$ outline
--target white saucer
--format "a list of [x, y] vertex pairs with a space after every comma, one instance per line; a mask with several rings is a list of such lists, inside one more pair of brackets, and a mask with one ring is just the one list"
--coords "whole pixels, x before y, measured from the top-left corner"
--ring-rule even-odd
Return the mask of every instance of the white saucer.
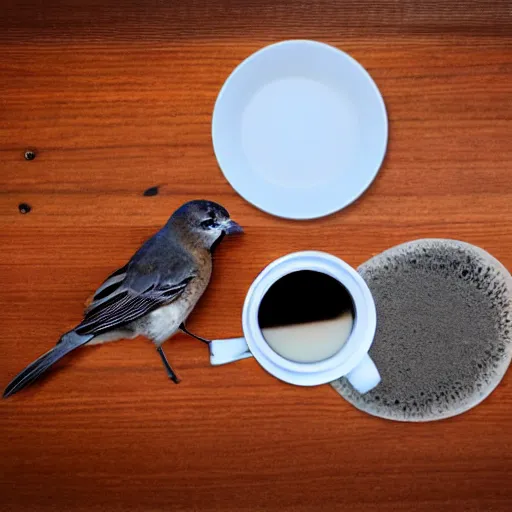
[[305, 40], [290, 40], [268, 46], [248, 57], [234, 70], [221, 89], [214, 108], [212, 127], [213, 146], [220, 168], [234, 189], [249, 202], [270, 214], [293, 219], [309, 219], [325, 216], [350, 204], [366, 190], [376, 176], [385, 154], [388, 134], [387, 114], [381, 94], [370, 76], [360, 64], [344, 52], [323, 43]]

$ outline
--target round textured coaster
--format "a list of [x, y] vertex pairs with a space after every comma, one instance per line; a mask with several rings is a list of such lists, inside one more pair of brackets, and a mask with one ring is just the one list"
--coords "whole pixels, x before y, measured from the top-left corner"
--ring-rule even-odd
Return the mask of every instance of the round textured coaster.
[[491, 393], [505, 374], [512, 357], [512, 277], [501, 263], [485, 251], [469, 244], [452, 240], [423, 239], [396, 246], [367, 261], [358, 270], [367, 283], [373, 295], [377, 310], [377, 330], [370, 354], [381, 374], [382, 381], [376, 388], [364, 395], [357, 393], [343, 377], [331, 384], [341, 395], [360, 410], [379, 417], [401, 421], [431, 421], [458, 415], [477, 405]]

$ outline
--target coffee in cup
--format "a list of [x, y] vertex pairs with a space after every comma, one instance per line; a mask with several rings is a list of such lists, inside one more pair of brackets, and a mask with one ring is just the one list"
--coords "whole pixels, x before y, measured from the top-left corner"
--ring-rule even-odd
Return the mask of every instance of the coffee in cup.
[[[210, 346], [210, 361], [212, 365], [220, 365], [254, 356], [260, 365], [272, 375], [288, 383], [304, 386], [313, 386], [323, 384], [344, 376], [361, 393], [365, 393], [380, 383], [380, 374], [368, 354], [376, 330], [376, 313], [373, 298], [365, 282], [353, 268], [338, 258], [315, 250], [289, 254], [269, 264], [253, 282], [247, 294], [242, 314], [243, 337], [211, 341]], [[309, 340], [306, 335], [307, 330], [312, 334]]]
[[325, 273], [309, 270], [300, 270], [286, 275], [272, 285], [264, 296], [259, 308], [258, 319], [263, 336], [270, 347], [279, 355], [289, 360], [301, 363], [312, 363], [324, 360], [338, 353], [350, 335], [354, 322], [354, 305], [350, 294], [343, 284]]

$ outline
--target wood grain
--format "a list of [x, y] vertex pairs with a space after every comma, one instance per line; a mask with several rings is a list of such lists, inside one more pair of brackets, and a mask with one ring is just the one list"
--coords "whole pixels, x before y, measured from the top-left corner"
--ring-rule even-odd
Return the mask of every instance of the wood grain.
[[[38, 1], [3, 1], [0, 10], [0, 244], [1, 248], [0, 337], [2, 386], [80, 319], [84, 301], [108, 272], [123, 262], [185, 200], [204, 196], [223, 203], [246, 229], [245, 238], [226, 242], [218, 251], [213, 282], [188, 326], [204, 336], [227, 337], [241, 334], [241, 308], [247, 287], [269, 261], [292, 250], [315, 249], [330, 251], [354, 265], [395, 244], [420, 237], [451, 237], [478, 244], [512, 269], [512, 22], [509, 1], [411, 1], [368, 2], [241, 0], [171, 2], [134, 0], [118, 3], [95, 0]], [[1, 451], [0, 510], [308, 511], [349, 509], [355, 511], [510, 510], [512, 506], [512, 382], [510, 372], [488, 400], [463, 416], [432, 424], [395, 424], [358, 413], [328, 386], [305, 390], [277, 382], [250, 359], [221, 368], [210, 368], [205, 347], [179, 334], [166, 348], [183, 381], [178, 387], [169, 383], [154, 348], [143, 339], [84, 349], [64, 362], [40, 384], [0, 404]], [[210, 118], [217, 91], [236, 63], [264, 44], [291, 36], [322, 39], [349, 52], [369, 70], [384, 95], [390, 119], [390, 140], [387, 159], [374, 185], [356, 204], [326, 219], [303, 223], [277, 220], [247, 205], [226, 183], [216, 165], [210, 138]], [[159, 196], [143, 197], [144, 189], [159, 184]], [[17, 209], [20, 202], [30, 203], [33, 211], [22, 216]], [[34, 161], [22, 158], [27, 147], [38, 151]]]

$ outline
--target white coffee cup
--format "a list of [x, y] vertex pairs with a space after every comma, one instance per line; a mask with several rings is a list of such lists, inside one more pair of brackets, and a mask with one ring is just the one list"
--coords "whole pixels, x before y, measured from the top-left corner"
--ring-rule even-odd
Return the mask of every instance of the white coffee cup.
[[[245, 300], [242, 318], [244, 337], [221, 340], [213, 340], [210, 344], [210, 361], [212, 365], [221, 365], [253, 356], [266, 371], [283, 381], [296, 385], [309, 386], [324, 384], [345, 376], [354, 388], [361, 393], [365, 393], [375, 387], [381, 380], [378, 370], [368, 354], [376, 329], [376, 309], [370, 290], [357, 271], [340, 259], [327, 253], [314, 251], [306, 251], [289, 254], [276, 260], [262, 271], [250, 287]], [[331, 357], [318, 362], [306, 363], [291, 361], [277, 354], [267, 343], [261, 331], [258, 320], [259, 307], [264, 296], [274, 283], [288, 274], [303, 270], [317, 271], [326, 274], [339, 281], [351, 295], [355, 313], [354, 323], [350, 336], [338, 352]]]

